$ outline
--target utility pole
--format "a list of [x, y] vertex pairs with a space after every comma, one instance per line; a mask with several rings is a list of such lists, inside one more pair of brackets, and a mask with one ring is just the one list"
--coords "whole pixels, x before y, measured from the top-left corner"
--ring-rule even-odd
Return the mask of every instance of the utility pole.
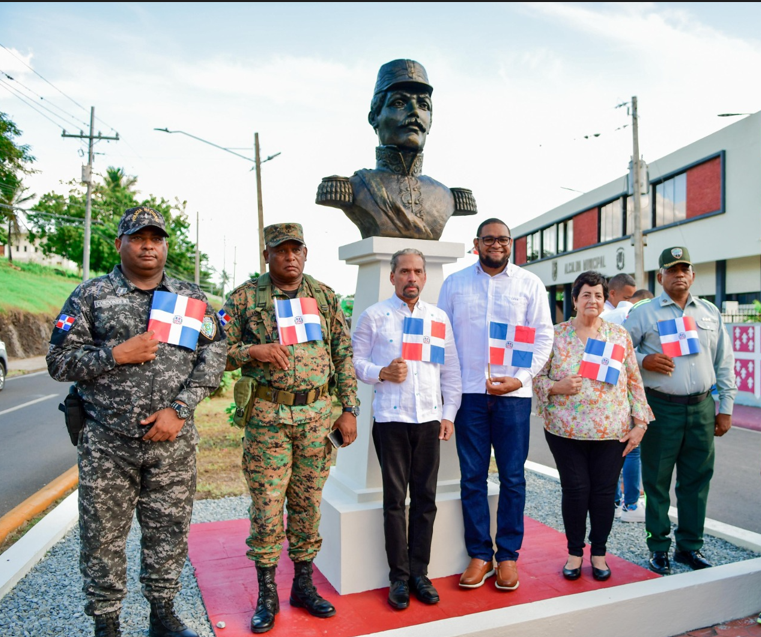
[[258, 217], [259, 249], [260, 274], [266, 273], [266, 266], [263, 254], [265, 248], [263, 227], [264, 229], [262, 192], [261, 181], [261, 167], [260, 154], [259, 137], [258, 132], [255, 132], [255, 161], [256, 177], [257, 195]]
[[647, 287], [644, 268], [644, 246], [642, 230], [641, 189], [640, 156], [638, 134], [638, 112], [637, 97], [633, 95], [631, 105], [632, 111], [633, 149], [632, 167], [633, 175], [633, 199], [634, 227], [632, 237], [635, 259], [635, 279], [637, 288], [641, 289]]
[[199, 240], [199, 231], [200, 227], [199, 222], [199, 214], [197, 210], [196, 217], [196, 239], [195, 262], [195, 276], [194, 280], [196, 285], [200, 285], [200, 263]]
[[78, 135], [72, 134], [67, 134], [65, 130], [62, 133], [62, 137], [85, 139], [89, 140], [88, 164], [82, 168], [82, 182], [87, 184], [85, 217], [84, 228], [83, 265], [83, 282], [89, 278], [90, 252], [92, 215], [91, 207], [92, 189], [93, 178], [92, 174], [94, 155], [93, 147], [94, 145], [94, 140], [111, 140], [118, 141], [119, 137], [118, 132], [115, 137], [103, 136], [99, 131], [96, 137], [94, 134], [94, 105], [91, 110], [89, 135], [85, 135], [81, 130]]

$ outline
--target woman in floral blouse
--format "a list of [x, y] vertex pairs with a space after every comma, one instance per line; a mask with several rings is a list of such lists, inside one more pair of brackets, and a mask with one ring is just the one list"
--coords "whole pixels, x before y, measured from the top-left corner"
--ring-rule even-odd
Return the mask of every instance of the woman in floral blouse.
[[[545, 419], [545, 435], [559, 472], [562, 490], [562, 513], [567, 537], [569, 557], [562, 571], [567, 580], [580, 578], [587, 513], [590, 520], [591, 561], [594, 579], [602, 581], [611, 577], [605, 558], [607, 539], [613, 525], [615, 489], [625, 455], [639, 444], [653, 415], [647, 403], [640, 373], [630, 337], [623, 327], [600, 319], [608, 293], [606, 279], [598, 272], [588, 271], [579, 275], [573, 285], [572, 294], [576, 317], [555, 326], [555, 339], [549, 360], [534, 382], [540, 413]], [[579, 371], [588, 338], [621, 345], [626, 353], [617, 381], [613, 384], [580, 376]]]

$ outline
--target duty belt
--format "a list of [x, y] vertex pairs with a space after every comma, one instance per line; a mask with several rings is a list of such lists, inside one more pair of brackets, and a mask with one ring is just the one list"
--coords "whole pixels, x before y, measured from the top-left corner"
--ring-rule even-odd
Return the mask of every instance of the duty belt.
[[301, 406], [310, 404], [328, 395], [328, 383], [324, 385], [305, 392], [289, 392], [284, 390], [280, 390], [267, 386], [259, 385], [256, 390], [255, 397], [271, 402], [291, 406]]
[[686, 405], [694, 405], [699, 403], [706, 399], [711, 394], [710, 390], [702, 393], [684, 396], [667, 394], [654, 389], [646, 388], [646, 393], [654, 396], [660, 399], [674, 403]]

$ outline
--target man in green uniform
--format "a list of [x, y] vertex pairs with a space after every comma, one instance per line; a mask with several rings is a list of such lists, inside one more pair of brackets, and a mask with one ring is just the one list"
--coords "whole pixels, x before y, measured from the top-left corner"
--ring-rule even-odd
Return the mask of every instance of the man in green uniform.
[[[695, 278], [688, 250], [682, 246], [664, 250], [659, 258], [658, 282], [663, 286], [662, 295], [633, 307], [624, 325], [631, 334], [649, 403], [656, 416], [641, 444], [642, 479], [646, 497], [646, 526], [651, 570], [661, 574], [669, 573], [670, 522], [668, 515], [672, 474], [675, 466], [678, 525], [675, 533], [676, 547], [674, 559], [696, 570], [712, 566], [701, 553], [708, 492], [714, 466], [714, 437], [723, 435], [731, 428], [731, 416], [736, 392], [732, 349], [718, 308], [709, 302], [691, 295], [689, 290]], [[676, 342], [698, 339], [700, 345], [682, 346], [681, 352], [700, 350], [695, 353], [671, 357], [665, 354], [659, 330], [659, 322], [690, 317], [695, 321], [695, 331], [678, 329], [671, 339]], [[719, 394], [719, 414], [715, 415], [715, 405], [710, 390], [715, 383]]]
[[[349, 329], [334, 290], [303, 273], [307, 252], [301, 225], [285, 222], [264, 228], [268, 273], [247, 282], [232, 292], [222, 313], [228, 339], [227, 370], [242, 368], [242, 378], [236, 385], [236, 416], [244, 427], [243, 468], [252, 499], [250, 510], [251, 526], [247, 556], [256, 563], [259, 586], [258, 603], [250, 625], [253, 632], [262, 633], [272, 629], [279, 606], [274, 574], [286, 535], [295, 572], [289, 603], [304, 608], [317, 617], [333, 617], [336, 609], [318, 594], [312, 582], [312, 563], [321, 546], [319, 528], [322, 491], [330, 466], [331, 391], [334, 387], [344, 411], [335, 423], [343, 437], [345, 447], [356, 439], [357, 387]], [[275, 311], [276, 301], [313, 298], [319, 311], [321, 339], [283, 346]], [[288, 528], [284, 534], [283, 512], [286, 501]]]

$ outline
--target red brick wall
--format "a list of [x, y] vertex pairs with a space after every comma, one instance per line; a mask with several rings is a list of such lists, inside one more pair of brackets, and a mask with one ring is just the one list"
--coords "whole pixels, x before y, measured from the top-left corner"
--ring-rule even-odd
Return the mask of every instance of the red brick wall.
[[521, 265], [526, 263], [527, 243], [525, 236], [520, 238], [516, 239], [514, 246], [514, 261], [516, 265]]
[[687, 171], [687, 197], [686, 218], [693, 218], [708, 213], [720, 210], [721, 206], [721, 157], [716, 157]]
[[573, 249], [577, 249], [589, 246], [598, 243], [598, 208], [596, 207], [576, 215], [573, 219]]

